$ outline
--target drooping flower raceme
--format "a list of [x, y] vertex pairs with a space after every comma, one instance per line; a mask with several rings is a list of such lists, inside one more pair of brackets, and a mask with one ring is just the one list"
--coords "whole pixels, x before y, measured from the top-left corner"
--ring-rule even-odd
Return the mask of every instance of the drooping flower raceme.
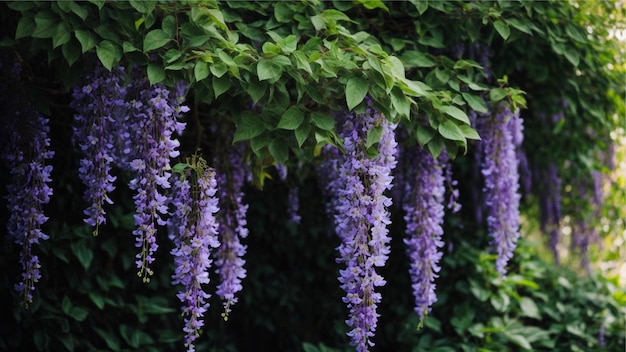
[[190, 352], [195, 350], [194, 342], [200, 334], [200, 330], [204, 324], [203, 316], [209, 306], [208, 300], [211, 295], [202, 288], [210, 282], [209, 273], [212, 262], [211, 251], [219, 246], [215, 215], [218, 211], [218, 199], [216, 195], [216, 186], [215, 171], [209, 167], [202, 161], [185, 169], [182, 176], [176, 173], [172, 174], [172, 192], [171, 203], [174, 210], [168, 222], [169, 233], [176, 247], [171, 252], [174, 257], [176, 267], [172, 284], [180, 284], [185, 288], [176, 295], [183, 304], [182, 311], [185, 318], [185, 345]]
[[89, 205], [84, 212], [87, 217], [84, 221], [88, 224], [95, 227], [94, 235], [98, 234], [99, 225], [106, 223], [104, 203], [113, 204], [108, 194], [115, 189], [114, 182], [117, 178], [111, 175], [111, 167], [116, 157], [120, 136], [130, 142], [127, 132], [123, 131], [128, 119], [128, 105], [125, 100], [126, 90], [122, 83], [125, 75], [123, 67], [115, 68], [110, 72], [101, 65], [97, 65], [91, 74], [87, 74], [83, 79], [84, 85], [74, 87], [72, 94], [73, 99], [71, 105], [76, 111], [74, 118], [74, 143], [79, 146], [84, 156], [80, 161], [79, 176], [86, 188], [84, 196]]
[[520, 129], [521, 123], [518, 110], [512, 113], [506, 105], [501, 105], [495, 108], [491, 115], [478, 119], [478, 127], [482, 139], [481, 143], [482, 157], [481, 166], [485, 184], [484, 191], [484, 200], [487, 212], [487, 222], [488, 230], [492, 238], [492, 246], [497, 254], [496, 269], [501, 275], [505, 275], [505, 268], [514, 251], [519, 234], [519, 204], [520, 196], [518, 192], [519, 187], [518, 164], [515, 150], [523, 137]]
[[174, 131], [181, 135], [185, 126], [180, 120], [181, 114], [189, 110], [186, 106], [180, 105], [184, 100], [183, 90], [179, 90], [174, 94], [160, 84], [150, 86], [143, 80], [138, 82], [135, 95], [137, 99], [130, 102], [131, 113], [130, 120], [134, 132], [135, 152], [136, 159], [132, 160], [130, 166], [135, 176], [129, 183], [129, 187], [137, 193], [133, 197], [136, 209], [134, 217], [136, 228], [133, 233], [136, 237], [136, 245], [140, 250], [136, 257], [136, 263], [138, 270], [138, 275], [147, 283], [153, 272], [149, 266], [154, 260], [153, 256], [158, 247], [156, 240], [157, 225], [164, 225], [165, 221], [161, 216], [167, 214], [167, 198], [162, 191], [170, 188], [170, 159], [178, 156], [177, 148], [180, 142], [173, 138]]
[[221, 158], [216, 158], [215, 164], [218, 168], [216, 177], [217, 181], [220, 212], [217, 216], [219, 224], [218, 232], [220, 237], [220, 245], [216, 254], [216, 270], [222, 280], [217, 287], [217, 294], [223, 300], [224, 310], [222, 316], [227, 319], [233, 305], [238, 301], [236, 294], [243, 289], [241, 282], [246, 276], [245, 262], [243, 258], [246, 252], [246, 247], [240, 241], [248, 236], [247, 221], [246, 217], [248, 205], [243, 202], [243, 195], [242, 188], [246, 179], [247, 167], [244, 163], [242, 149], [238, 146], [233, 146], [229, 144], [226, 151], [221, 154]]
[[[351, 113], [346, 116], [340, 133], [344, 140], [345, 154], [328, 153], [327, 157], [337, 157], [336, 161], [330, 160], [326, 168], [331, 170], [333, 164], [337, 166], [327, 184], [326, 193], [337, 197], [332, 203], [337, 235], [341, 238], [338, 262], [344, 264], [345, 268], [340, 270], [339, 282], [346, 294], [343, 299], [350, 311], [349, 318], [346, 322], [351, 329], [348, 335], [358, 351], [367, 351], [373, 344], [372, 338], [377, 327], [378, 315], [376, 311], [377, 305], [381, 300], [381, 294], [375, 291], [375, 287], [383, 286], [386, 282], [381, 275], [376, 272], [376, 267], [384, 266], [389, 254], [389, 240], [387, 226], [390, 222], [388, 210], [392, 200], [383, 193], [391, 187], [391, 170], [396, 166], [395, 153], [396, 145], [394, 133], [395, 125], [390, 124], [385, 117], [368, 105], [365, 113], [359, 114]], [[366, 145], [368, 131], [379, 128], [383, 135], [377, 148], [378, 155], [372, 158], [368, 157]]]
[[[415, 310], [421, 318], [425, 317], [437, 299], [435, 292], [435, 279], [440, 271], [441, 249], [444, 244], [442, 240], [443, 230], [445, 182], [444, 169], [439, 160], [434, 158], [430, 153], [418, 146], [403, 149], [403, 157], [405, 161], [406, 169], [403, 177], [404, 197], [402, 205], [405, 216], [407, 237], [404, 241], [407, 247], [407, 253], [410, 259], [410, 273], [415, 301]], [[447, 163], [447, 156], [443, 161]]]
[[8, 238], [21, 247], [19, 260], [22, 267], [21, 281], [16, 284], [15, 289], [22, 295], [22, 304], [26, 307], [32, 302], [35, 284], [41, 277], [40, 271], [41, 265], [38, 257], [35, 253], [36, 246], [41, 241], [49, 238], [40, 228], [47, 220], [43, 210], [44, 205], [48, 203], [52, 194], [52, 189], [49, 185], [52, 166], [46, 164], [46, 160], [51, 159], [55, 153], [49, 150], [50, 145], [48, 120], [38, 113], [19, 94], [18, 84], [20, 71], [17, 61], [7, 55], [1, 55], [0, 62], [1, 81], [0, 86], [2, 92], [0, 118], [3, 127], [0, 133], [0, 152], [10, 173], [11, 183], [7, 185], [7, 206], [10, 214], [7, 225]]

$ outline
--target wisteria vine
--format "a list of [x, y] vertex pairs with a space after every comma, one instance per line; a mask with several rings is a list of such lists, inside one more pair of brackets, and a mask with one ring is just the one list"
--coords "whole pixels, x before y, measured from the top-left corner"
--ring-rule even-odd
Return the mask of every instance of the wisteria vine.
[[242, 188], [245, 182], [247, 173], [247, 166], [245, 165], [241, 145], [235, 146], [230, 145], [215, 161], [217, 176], [218, 194], [220, 211], [218, 215], [220, 243], [216, 256], [217, 272], [222, 280], [217, 287], [217, 294], [223, 301], [224, 310], [222, 317], [227, 320], [232, 306], [238, 302], [237, 293], [242, 290], [241, 280], [246, 277], [245, 260], [246, 246], [241, 243], [248, 235], [247, 221], [246, 217], [248, 205], [244, 203]]
[[402, 149], [402, 159], [412, 161], [403, 163], [407, 167], [403, 174], [403, 199], [402, 204], [407, 236], [404, 240], [410, 260], [410, 273], [415, 303], [415, 310], [421, 319], [425, 317], [437, 299], [435, 292], [435, 280], [440, 270], [441, 250], [444, 244], [442, 238], [443, 232], [445, 183], [446, 177], [442, 163], [421, 147], [415, 146]]
[[[352, 330], [347, 334], [358, 351], [368, 351], [374, 344], [372, 340], [378, 321], [377, 305], [381, 300], [381, 294], [374, 288], [382, 286], [386, 283], [383, 277], [376, 271], [376, 267], [383, 267], [390, 252], [387, 226], [390, 222], [388, 208], [393, 201], [383, 193], [391, 188], [392, 180], [391, 172], [396, 164], [395, 126], [371, 106], [368, 99], [365, 113], [350, 113], [345, 117], [340, 134], [344, 141], [345, 153], [328, 153], [327, 170], [333, 170], [325, 192], [336, 197], [333, 210], [336, 232], [340, 239], [338, 262], [345, 265], [345, 269], [340, 270], [339, 282], [346, 294], [343, 299], [350, 312], [347, 324]], [[378, 155], [372, 158], [367, 153], [367, 133], [374, 129], [381, 129], [381, 139], [376, 150]]]
[[153, 272], [149, 265], [154, 261], [154, 254], [158, 247], [156, 240], [157, 225], [167, 224], [162, 216], [167, 214], [167, 197], [163, 192], [170, 187], [170, 180], [171, 172], [170, 159], [179, 156], [177, 149], [179, 142], [173, 136], [175, 131], [181, 136], [185, 126], [180, 120], [181, 114], [189, 110], [186, 106], [181, 105], [185, 96], [185, 85], [180, 83], [175, 92], [171, 92], [162, 85], [148, 85], [145, 80], [135, 87], [137, 99], [130, 102], [131, 111], [130, 122], [135, 133], [134, 137], [136, 158], [131, 161], [131, 169], [136, 175], [129, 183], [129, 187], [137, 192], [133, 197], [136, 209], [134, 217], [136, 228], [133, 233], [136, 237], [136, 247], [140, 248], [140, 252], [136, 256], [136, 265], [139, 270], [138, 274], [145, 282], [149, 281]]
[[183, 304], [182, 311], [185, 318], [185, 345], [190, 352], [195, 350], [194, 342], [200, 334], [200, 330], [204, 324], [203, 316], [209, 306], [208, 301], [211, 295], [201, 286], [210, 282], [209, 271], [212, 263], [211, 252], [219, 246], [217, 230], [218, 226], [215, 215], [218, 211], [217, 184], [215, 177], [215, 171], [207, 166], [203, 158], [194, 157], [186, 167], [179, 171], [172, 174], [172, 195], [170, 200], [173, 210], [168, 221], [169, 234], [176, 247], [170, 252], [173, 256], [176, 268], [172, 283], [183, 285], [184, 289], [176, 295]]
[[102, 65], [98, 65], [91, 73], [86, 74], [83, 80], [84, 84], [73, 88], [71, 107], [75, 109], [74, 143], [78, 145], [83, 153], [83, 157], [80, 161], [79, 176], [86, 187], [84, 197], [89, 205], [83, 212], [87, 217], [84, 221], [95, 228], [93, 233], [97, 236], [100, 225], [106, 223], [104, 203], [112, 204], [109, 194], [115, 189], [114, 183], [117, 178], [111, 174], [112, 164], [125, 154], [119, 152], [117, 147], [120, 136], [127, 141], [121, 143], [130, 143], [130, 138], [124, 130], [128, 119], [128, 104], [126, 100], [126, 89], [123, 85], [125, 74], [123, 67], [116, 68], [111, 71], [106, 70]]
[[482, 157], [481, 162], [482, 174], [484, 178], [484, 201], [487, 211], [487, 227], [492, 239], [492, 245], [497, 255], [496, 270], [503, 276], [506, 272], [505, 266], [512, 257], [519, 234], [519, 182], [518, 163], [516, 155], [516, 148], [523, 140], [522, 122], [519, 116], [519, 110], [512, 112], [505, 104], [499, 104], [491, 114], [478, 119], [478, 129], [482, 137], [481, 146]]
[[11, 183], [7, 185], [7, 206], [10, 214], [7, 225], [8, 238], [21, 247], [19, 262], [22, 268], [21, 280], [15, 286], [16, 291], [20, 292], [23, 306], [27, 307], [32, 301], [36, 283], [41, 277], [39, 257], [34, 253], [41, 240], [46, 240], [50, 237], [42, 231], [41, 227], [49, 219], [45, 216], [43, 208], [49, 201], [53, 191], [49, 184], [51, 181], [52, 165], [45, 165], [54, 155], [54, 151], [49, 150], [50, 144], [48, 120], [40, 114], [26, 101], [19, 94], [19, 77], [22, 71], [16, 60], [3, 52], [0, 57], [0, 71], [2, 75], [0, 90], [5, 93], [0, 100], [3, 108], [0, 114], [1, 132], [0, 152], [9, 171]]

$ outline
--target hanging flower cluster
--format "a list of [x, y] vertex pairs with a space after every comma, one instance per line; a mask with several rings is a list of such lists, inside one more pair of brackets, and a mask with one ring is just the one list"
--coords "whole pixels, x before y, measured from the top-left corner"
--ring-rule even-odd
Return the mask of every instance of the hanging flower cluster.
[[519, 234], [519, 206], [520, 196], [518, 192], [519, 184], [518, 163], [515, 150], [522, 140], [521, 120], [519, 116], [519, 110], [512, 112], [507, 106], [500, 104], [491, 115], [478, 120], [478, 129], [482, 137], [481, 146], [482, 155], [481, 166], [485, 183], [484, 192], [484, 201], [487, 212], [487, 222], [488, 230], [492, 238], [492, 244], [497, 254], [496, 269], [502, 276], [506, 272], [505, 268], [514, 251]]
[[[435, 279], [440, 271], [441, 249], [444, 244], [442, 237], [443, 233], [445, 182], [450, 175], [444, 175], [444, 165], [448, 163], [447, 156], [440, 156], [441, 161], [419, 146], [403, 148], [402, 156], [406, 166], [403, 175], [403, 200], [402, 205], [405, 215], [407, 237], [404, 241], [407, 247], [407, 253], [410, 259], [410, 273], [415, 301], [415, 310], [422, 319], [426, 316], [437, 299], [435, 292]], [[451, 204], [456, 204], [453, 200]]]
[[176, 295], [183, 304], [182, 310], [185, 317], [185, 345], [189, 351], [195, 351], [194, 342], [200, 334], [200, 330], [204, 324], [203, 316], [209, 306], [208, 300], [211, 295], [201, 287], [209, 283], [209, 270], [212, 263], [211, 251], [219, 246], [217, 230], [218, 226], [215, 215], [218, 211], [217, 184], [215, 177], [215, 171], [207, 166], [205, 161], [200, 158], [193, 158], [189, 165], [178, 173], [172, 173], [172, 194], [170, 201], [174, 210], [168, 220], [168, 225], [170, 236], [176, 246], [172, 251], [176, 267], [173, 277], [173, 285], [180, 284], [185, 288]]
[[136, 176], [129, 182], [129, 187], [137, 192], [133, 197], [136, 209], [134, 217], [136, 228], [133, 233], [136, 237], [136, 245], [140, 250], [136, 257], [136, 265], [139, 270], [137, 275], [147, 282], [153, 273], [149, 266], [154, 260], [153, 256], [157, 249], [156, 237], [157, 225], [166, 225], [162, 215], [167, 214], [167, 198], [163, 191], [170, 188], [169, 180], [171, 175], [170, 158], [177, 157], [179, 153], [176, 149], [179, 145], [179, 141], [173, 138], [174, 131], [181, 135], [185, 126], [179, 119], [182, 113], [188, 111], [188, 107], [180, 105], [184, 99], [184, 89], [177, 89], [176, 94], [172, 94], [162, 85], [148, 85], [146, 80], [141, 86], [135, 86], [137, 99], [130, 102], [131, 113], [130, 117], [131, 129], [135, 133], [133, 137], [136, 157], [129, 165]]
[[[375, 291], [375, 287], [383, 286], [386, 282], [381, 275], [376, 272], [376, 267], [384, 266], [390, 250], [387, 226], [390, 222], [388, 208], [392, 202], [383, 192], [391, 188], [392, 177], [391, 172], [396, 164], [395, 155], [396, 144], [394, 132], [395, 126], [389, 123], [386, 118], [375, 110], [368, 99], [365, 113], [351, 113], [346, 116], [339, 134], [344, 140], [345, 154], [327, 153], [328, 165], [323, 168], [332, 170], [330, 182], [326, 183], [326, 193], [336, 197], [333, 211], [337, 234], [341, 240], [338, 262], [347, 266], [340, 271], [339, 281], [346, 294], [343, 299], [350, 311], [349, 318], [346, 322], [351, 329], [348, 335], [358, 351], [366, 351], [374, 344], [372, 340], [377, 325], [378, 315], [376, 311], [377, 305], [381, 300], [381, 294]], [[377, 156], [369, 158], [366, 143], [368, 130], [381, 129], [382, 138], [378, 144]]]
[[99, 64], [92, 72], [84, 76], [85, 85], [73, 87], [72, 95], [73, 99], [71, 105], [75, 110], [74, 143], [78, 145], [83, 153], [83, 157], [80, 161], [79, 176], [86, 187], [84, 198], [90, 204], [84, 212], [87, 217], [84, 221], [95, 228], [94, 235], [98, 234], [99, 225], [106, 223], [104, 203], [113, 204], [108, 194], [115, 189], [114, 183], [117, 177], [111, 175], [111, 169], [115, 159], [122, 158], [131, 151], [123, 146], [119, 151], [118, 146], [130, 143], [129, 135], [123, 128], [127, 126], [128, 114], [128, 104], [126, 100], [126, 88], [122, 85], [125, 75], [123, 67], [119, 67], [109, 71]]
[[22, 267], [21, 281], [16, 284], [15, 289], [22, 295], [22, 303], [26, 308], [32, 301], [36, 283], [41, 278], [39, 257], [34, 253], [38, 243], [49, 238], [40, 228], [47, 220], [43, 210], [44, 205], [48, 203], [52, 194], [52, 189], [49, 185], [52, 166], [46, 164], [46, 160], [51, 159], [55, 153], [49, 150], [50, 145], [48, 120], [38, 113], [18, 94], [11, 94], [19, 91], [20, 68], [15, 59], [3, 53], [0, 59], [1, 85], [2, 96], [0, 103], [3, 108], [0, 113], [0, 122], [3, 127], [0, 133], [0, 152], [9, 171], [12, 182], [7, 185], [7, 206], [10, 213], [7, 226], [8, 237], [21, 247], [20, 257], [19, 261]]
[[242, 188], [246, 179], [246, 172], [247, 168], [244, 162], [242, 149], [229, 144], [226, 150], [215, 159], [215, 164], [217, 168], [217, 176], [218, 194], [220, 211], [218, 215], [220, 243], [216, 256], [217, 272], [222, 280], [217, 287], [217, 293], [223, 301], [224, 309], [222, 316], [227, 320], [232, 307], [238, 300], [236, 294], [242, 290], [241, 280], [246, 277], [245, 262], [243, 258], [246, 252], [246, 247], [241, 242], [248, 234], [246, 215], [248, 207], [243, 201], [243, 195]]

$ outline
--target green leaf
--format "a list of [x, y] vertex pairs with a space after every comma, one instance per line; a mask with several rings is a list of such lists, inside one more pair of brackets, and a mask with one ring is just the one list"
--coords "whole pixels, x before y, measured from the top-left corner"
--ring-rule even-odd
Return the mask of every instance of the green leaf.
[[61, 304], [62, 302], [61, 308], [63, 313], [69, 315], [69, 312], [70, 314], [72, 308], [72, 304], [68, 296], [65, 295], [63, 298]]
[[121, 57], [120, 48], [110, 41], [105, 40], [96, 45], [96, 53], [98, 57], [104, 66], [110, 71], [113, 66], [117, 65]]
[[294, 132], [298, 146], [299, 147], [301, 147], [308, 138], [311, 129], [311, 125], [308, 123], [302, 123]]
[[130, 0], [129, 2], [132, 7], [140, 13], [145, 15], [149, 14], [153, 12], [156, 6], [157, 2], [152, 0]]
[[213, 75], [217, 77], [222, 77], [227, 71], [228, 73], [228, 69], [227, 65], [222, 62], [221, 62], [211, 65], [210, 66], [210, 70]]
[[166, 32], [160, 29], [156, 29], [147, 33], [144, 39], [143, 47], [143, 51], [146, 52], [160, 48], [164, 46], [172, 39], [168, 36]]
[[73, 318], [78, 321], [82, 321], [85, 320], [88, 315], [89, 311], [86, 309], [81, 307], [75, 306], [70, 310], [69, 316]]
[[196, 81], [200, 81], [208, 77], [210, 73], [209, 66], [206, 62], [202, 60], [198, 60], [195, 65], [194, 68], [194, 76], [196, 80]]
[[229, 76], [225, 76], [221, 77], [214, 77], [212, 80], [212, 86], [215, 94], [215, 98], [219, 97], [222, 94], [228, 90], [231, 86], [231, 81]]
[[56, 336], [59, 341], [63, 344], [68, 351], [72, 352], [74, 349], [74, 341], [72, 335], [68, 334], [61, 334]]
[[392, 104], [396, 112], [400, 115], [409, 118], [410, 114], [411, 103], [399, 88], [395, 87], [392, 91], [390, 96]]
[[383, 10], [389, 11], [388, 7], [380, 0], [358, 0], [359, 3], [363, 5], [366, 9], [371, 10], [378, 8], [385, 9]]
[[524, 336], [515, 334], [508, 333], [505, 329], [503, 332], [508, 339], [512, 342], [521, 347], [527, 350], [531, 350], [532, 348], [531, 344], [528, 341]]
[[104, 298], [99, 294], [94, 292], [89, 292], [89, 294], [88, 294], [91, 300], [96, 306], [97, 308], [101, 310], [104, 308], [105, 304]]
[[435, 66], [436, 62], [425, 54], [419, 51], [410, 50], [404, 52], [401, 57], [402, 61], [406, 67], [412, 68], [413, 67], [431, 67]]
[[580, 61], [580, 54], [576, 49], [576, 48], [571, 47], [567, 47], [564, 52], [564, 54], [567, 60], [574, 66], [578, 66], [578, 65]]
[[351, 77], [348, 81], [346, 85], [346, 100], [349, 111], [353, 110], [353, 108], [360, 104], [368, 93], [368, 82], [360, 77]]
[[296, 61], [296, 66], [297, 68], [305, 71], [310, 74], [312, 74], [312, 70], [310, 64], [307, 59], [305, 55], [305, 54], [300, 51], [296, 51], [292, 54]]
[[441, 135], [448, 140], [452, 140], [465, 142], [466, 141], [465, 137], [463, 133], [457, 125], [451, 120], [446, 120], [438, 126], [438, 130]]
[[458, 108], [457, 107], [448, 105], [449, 106], [442, 106], [439, 110], [445, 114], [450, 116], [457, 120], [469, 125], [471, 123], [470, 122], [465, 112]]
[[256, 79], [252, 79], [246, 88], [246, 92], [249, 94], [252, 99], [254, 103], [257, 103], [265, 93], [267, 87], [265, 83], [260, 82]]
[[422, 147], [428, 143], [432, 140], [436, 133], [434, 129], [429, 126], [418, 125], [416, 132], [416, 136], [418, 143]]
[[149, 64], [147, 67], [147, 74], [149, 81], [151, 85], [162, 82], [165, 78], [166, 77], [164, 69], [160, 65], [154, 64]]
[[72, 242], [71, 245], [72, 251], [84, 269], [88, 269], [93, 259], [93, 253], [91, 249], [87, 245], [87, 240], [83, 239]]
[[496, 102], [500, 101], [506, 97], [507, 96], [507, 92], [505, 89], [501, 88], [495, 88], [490, 91], [490, 99], [492, 102]]
[[19, 39], [31, 36], [36, 28], [36, 24], [32, 16], [24, 15], [19, 21], [16, 30], [15, 39]]
[[32, 37], [37, 38], [51, 38], [56, 31], [56, 26], [60, 23], [60, 19], [54, 14], [46, 11], [42, 11], [35, 14], [34, 19], [36, 26], [32, 34]]
[[275, 161], [278, 163], [284, 164], [288, 158], [289, 154], [289, 150], [285, 142], [281, 139], [274, 139], [269, 144], [268, 148]]
[[496, 30], [504, 40], [508, 39], [508, 38], [510, 34], [510, 29], [508, 25], [502, 21], [500, 20], [496, 20], [493, 24]]
[[304, 115], [301, 109], [297, 106], [292, 106], [283, 113], [277, 127], [278, 128], [289, 130], [295, 130], [301, 125], [304, 120]]
[[262, 119], [259, 115], [248, 113], [242, 115], [241, 121], [237, 125], [237, 129], [233, 139], [233, 143], [243, 140], [248, 140], [260, 135], [265, 131], [265, 126]]
[[289, 23], [294, 20], [293, 19], [294, 12], [290, 9], [287, 3], [283, 2], [277, 2], [274, 6], [274, 15], [277, 21], [281, 23]]
[[442, 139], [437, 137], [434, 137], [427, 145], [428, 149], [433, 157], [436, 158], [440, 155], [443, 150], [444, 144]]
[[83, 54], [95, 47], [97, 45], [98, 41], [97, 37], [91, 31], [85, 30], [75, 30], [74, 34], [80, 43], [82, 48], [82, 52]]
[[65, 58], [69, 66], [71, 66], [80, 58], [81, 54], [81, 49], [79, 43], [78, 43], [74, 40], [73, 40], [63, 45], [62, 50], [63, 55]]
[[335, 125], [335, 119], [330, 115], [331, 114], [318, 112], [316, 111], [311, 114], [311, 117], [314, 125], [319, 128], [323, 130], [333, 130]]
[[119, 341], [116, 335], [118, 335], [102, 329], [101, 329], [97, 327], [94, 327], [94, 331], [103, 339], [109, 349], [113, 351], [119, 351], [120, 349]]
[[480, 136], [479, 135], [476, 130], [474, 130], [471, 126], [467, 125], [460, 125], [459, 128], [467, 139], [477, 140], [481, 140]]
[[370, 148], [373, 145], [377, 143], [381, 140], [383, 132], [383, 127], [381, 126], [377, 126], [368, 131], [365, 146], [366, 148]]
[[463, 69], [475, 68], [482, 69], [482, 66], [478, 63], [472, 60], [465, 60], [464, 59], [456, 61], [453, 67], [454, 70]]
[[471, 109], [477, 112], [481, 113], [485, 113], [489, 110], [488, 109], [484, 101], [481, 97], [464, 92], [461, 94], [466, 102], [468, 103]]
[[260, 81], [267, 80], [271, 82], [275, 82], [279, 79], [283, 72], [283, 68], [270, 59], [260, 59], [257, 65], [257, 76]]
[[520, 303], [520, 307], [522, 312], [522, 315], [536, 319], [541, 319], [541, 316], [538, 308], [535, 302], [531, 299], [527, 297], [522, 297], [519, 303]]

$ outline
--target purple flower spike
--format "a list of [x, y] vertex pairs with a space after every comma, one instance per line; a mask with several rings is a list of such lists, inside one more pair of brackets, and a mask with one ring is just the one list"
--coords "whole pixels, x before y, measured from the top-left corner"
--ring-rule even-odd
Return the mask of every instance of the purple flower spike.
[[482, 160], [481, 165], [485, 183], [484, 191], [488, 230], [492, 238], [492, 245], [497, 254], [496, 269], [502, 276], [506, 273], [505, 266], [512, 257], [519, 234], [519, 206], [520, 196], [518, 192], [519, 186], [518, 162], [515, 148], [521, 143], [522, 135], [519, 111], [511, 112], [507, 106], [501, 105], [491, 115], [478, 120], [478, 127], [482, 138]]
[[[133, 150], [135, 157], [130, 164], [131, 170], [135, 173], [135, 177], [129, 183], [129, 187], [137, 192], [133, 197], [136, 209], [134, 217], [136, 228], [133, 233], [136, 237], [136, 247], [141, 249], [136, 256], [136, 263], [138, 270], [138, 276], [142, 278], [144, 282], [149, 282], [152, 271], [149, 266], [154, 260], [154, 254], [158, 248], [156, 241], [157, 225], [164, 225], [165, 221], [161, 216], [167, 214], [167, 198], [162, 191], [170, 188], [170, 158], [177, 157], [179, 153], [176, 149], [180, 144], [173, 136], [174, 132], [182, 133], [185, 125], [178, 121], [182, 113], [188, 109], [180, 105], [184, 98], [172, 93], [160, 84], [149, 86], [145, 80], [139, 80], [134, 96], [139, 98], [130, 103], [131, 111], [130, 121], [132, 125], [130, 129], [134, 133], [135, 149]], [[180, 93], [184, 89], [175, 89]]]
[[243, 258], [246, 252], [246, 247], [240, 241], [248, 236], [247, 222], [246, 217], [248, 205], [243, 202], [243, 195], [242, 188], [246, 179], [247, 167], [244, 163], [242, 149], [238, 146], [229, 146], [224, 155], [228, 160], [215, 160], [219, 168], [217, 172], [217, 179], [220, 210], [218, 217], [219, 224], [220, 246], [217, 251], [216, 258], [217, 272], [220, 276], [221, 282], [217, 287], [217, 294], [223, 301], [224, 311], [222, 315], [226, 321], [232, 306], [238, 302], [236, 295], [243, 288], [241, 282], [246, 276], [245, 262]]
[[[441, 249], [444, 244], [442, 240], [443, 230], [445, 182], [448, 175], [444, 175], [444, 167], [440, 164], [440, 160], [435, 158], [421, 147], [417, 146], [405, 149], [403, 153], [406, 163], [407, 168], [404, 175], [404, 195], [403, 206], [407, 237], [404, 241], [407, 247], [407, 253], [410, 259], [410, 273], [415, 301], [415, 310], [422, 320], [437, 300], [435, 293], [435, 280], [438, 276], [440, 269], [439, 263], [442, 257]], [[442, 158], [445, 166], [448, 162], [447, 155]]]
[[80, 161], [79, 176], [86, 188], [83, 198], [90, 204], [84, 212], [87, 217], [84, 222], [95, 227], [94, 235], [98, 234], [99, 225], [106, 223], [104, 203], [113, 204], [108, 195], [115, 189], [113, 182], [117, 179], [111, 173], [112, 164], [117, 158], [118, 147], [121, 146], [120, 158], [123, 158], [128, 147], [122, 147], [131, 141], [128, 134], [122, 131], [127, 124], [128, 116], [128, 105], [125, 101], [126, 89], [121, 85], [125, 75], [123, 67], [116, 68], [111, 71], [106, 70], [102, 65], [98, 65], [91, 74], [87, 74], [83, 79], [86, 85], [74, 87], [72, 94], [72, 106], [77, 112], [74, 117], [74, 143], [79, 146], [84, 156]]
[[[375, 287], [383, 286], [386, 282], [376, 271], [376, 267], [384, 266], [390, 250], [387, 226], [390, 222], [388, 208], [392, 201], [383, 193], [391, 188], [391, 171], [396, 165], [395, 155], [396, 145], [394, 132], [395, 126], [389, 123], [384, 116], [371, 107], [370, 100], [364, 114], [349, 113], [346, 117], [340, 132], [344, 142], [345, 154], [334, 153], [332, 149], [326, 151], [326, 159], [321, 169], [330, 171], [329, 178], [326, 183], [326, 194], [336, 197], [331, 201], [337, 234], [341, 239], [338, 262], [345, 264], [345, 269], [340, 270], [339, 282], [346, 294], [343, 299], [350, 312], [347, 324], [351, 329], [348, 335], [358, 352], [367, 351], [374, 345], [372, 339], [377, 326], [378, 315], [376, 311], [377, 305], [381, 300], [381, 294], [375, 291]], [[368, 156], [366, 147], [367, 133], [374, 129], [382, 129], [382, 137], [377, 146], [378, 155], [372, 158]]]
[[11, 183], [7, 185], [7, 207], [9, 211], [7, 226], [7, 238], [12, 240], [21, 247], [19, 262], [22, 268], [21, 280], [15, 285], [15, 289], [21, 293], [23, 306], [27, 308], [32, 301], [36, 283], [41, 277], [40, 271], [41, 265], [35, 250], [40, 241], [50, 238], [40, 229], [47, 220], [42, 207], [49, 202], [53, 189], [49, 186], [52, 166], [46, 165], [46, 160], [51, 159], [55, 153], [49, 150], [50, 145], [48, 120], [34, 110], [28, 101], [19, 95], [21, 69], [16, 59], [0, 50], [0, 89], [3, 93], [0, 97], [0, 122], [3, 127], [0, 131], [0, 154], [10, 173]]
[[170, 236], [174, 241], [175, 247], [171, 252], [175, 259], [176, 270], [173, 276], [173, 285], [180, 284], [185, 288], [176, 295], [183, 304], [182, 311], [185, 321], [185, 345], [188, 351], [195, 351], [194, 341], [198, 338], [201, 329], [204, 324], [203, 316], [209, 306], [208, 300], [211, 295], [201, 287], [209, 283], [209, 271], [212, 263], [211, 256], [211, 251], [219, 246], [217, 231], [218, 226], [215, 215], [218, 211], [218, 199], [215, 194], [217, 185], [214, 170], [201, 163], [201, 166], [193, 169], [187, 167], [184, 177], [175, 173], [172, 177], [172, 190], [171, 205], [175, 210], [168, 221], [168, 225]]

